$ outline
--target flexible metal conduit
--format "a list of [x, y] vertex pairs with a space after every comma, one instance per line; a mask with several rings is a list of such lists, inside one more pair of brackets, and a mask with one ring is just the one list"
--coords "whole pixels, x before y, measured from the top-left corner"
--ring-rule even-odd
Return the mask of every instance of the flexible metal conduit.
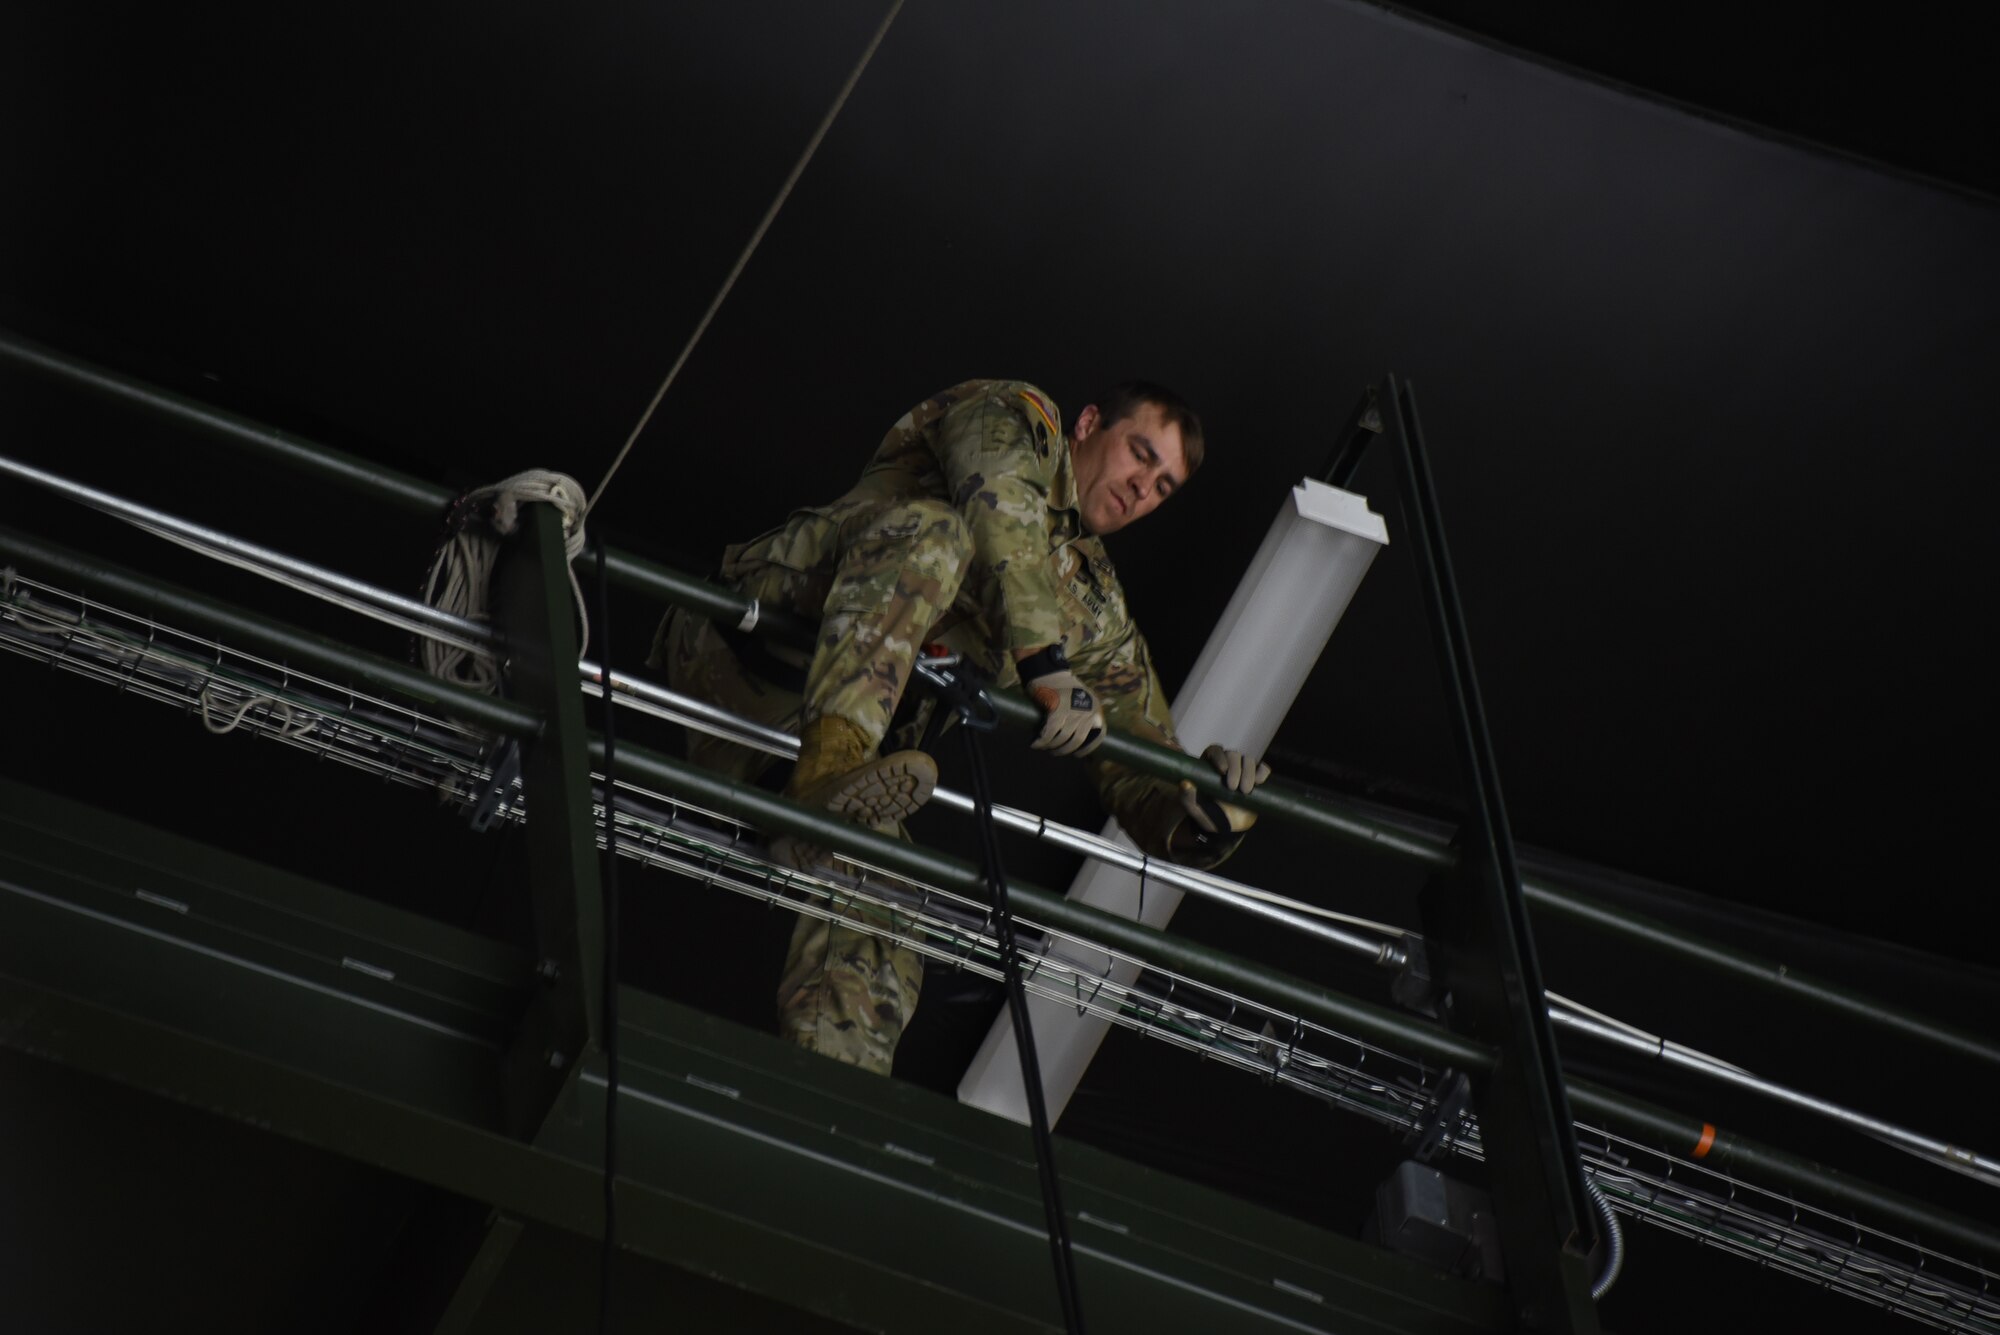
[[[72, 357], [10, 332], [0, 330], [0, 361], [125, 406], [154, 414], [407, 511], [438, 518], [455, 497], [449, 490]], [[1846, 1019], [1857, 1020], [2000, 1070], [2000, 1042], [1632, 912], [1607, 906], [1570, 887], [1524, 877], [1522, 889], [1530, 905], [1636, 944], [1715, 970]], [[1197, 759], [1115, 732], [1106, 735], [1099, 756], [1171, 780], [1187, 779], [1211, 794], [1359, 847], [1442, 872], [1456, 865], [1456, 854], [1445, 840], [1389, 826], [1335, 795], [1276, 779], [1246, 797], [1227, 793], [1213, 768]], [[732, 625], [752, 619], [758, 631], [804, 647], [812, 646], [811, 628], [783, 609], [763, 607], [728, 589], [619, 551], [607, 551], [607, 574], [620, 585]], [[995, 699], [1004, 720], [1020, 729], [1040, 725], [1032, 704], [1003, 693]]]

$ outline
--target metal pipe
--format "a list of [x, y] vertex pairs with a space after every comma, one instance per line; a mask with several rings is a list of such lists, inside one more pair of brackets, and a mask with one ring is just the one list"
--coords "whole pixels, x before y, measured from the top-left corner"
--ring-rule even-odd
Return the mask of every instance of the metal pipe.
[[491, 626], [437, 609], [419, 600], [379, 588], [332, 570], [2, 456], [0, 456], [0, 476], [11, 476], [176, 540], [182, 540], [217, 558], [256, 570], [258, 564], [318, 587], [309, 591], [351, 608], [356, 601], [396, 614], [406, 629], [420, 630], [461, 648], [490, 651], [502, 639]]
[[[1105, 862], [1148, 879], [1218, 902], [1364, 956], [1381, 967], [1399, 967], [1406, 960], [1398, 944], [1354, 932], [1243, 893], [1243, 886], [1153, 858], [1114, 842], [1022, 810], [997, 804], [991, 809], [996, 824], [1085, 857]], [[786, 732], [747, 720], [706, 702], [651, 683], [625, 678], [613, 673], [611, 683], [615, 699], [625, 706], [648, 705], [667, 719], [788, 760], [797, 756], [799, 739]], [[939, 787], [930, 800], [938, 806], [968, 815], [975, 813], [972, 797]], [[585, 661], [578, 666], [586, 682], [601, 682], [601, 666]]]
[[[1492, 1048], [1419, 1019], [1346, 996], [1218, 950], [1071, 902], [1043, 888], [1012, 881], [1009, 890], [1024, 918], [1392, 1050], [1476, 1075], [1489, 1074], [1498, 1059]], [[1952, 1240], [1989, 1257], [2000, 1257], [2000, 1231], [1749, 1140], [1590, 1082], [1568, 1077], [1569, 1098], [1576, 1110], [1716, 1167], [1743, 1166], [1793, 1190], [1816, 1193], [1835, 1204], [1866, 1209], [1925, 1233]], [[660, 754], [621, 742], [617, 756], [619, 777], [656, 786], [776, 833], [790, 834], [932, 885], [983, 901], [983, 877], [971, 864], [858, 826]], [[602, 763], [602, 742], [592, 739], [592, 757]]]
[[[1820, 1114], [1993, 1182], [2000, 1167], [1981, 1155], [1754, 1076], [1666, 1040], [1615, 1027], [1552, 1000], [1550, 1019], [1567, 1028]], [[997, 824], [1229, 905], [1395, 967], [1402, 958], [1394, 943], [1362, 936], [1241, 895], [1239, 887], [1172, 864], [1156, 865], [1145, 856], [1111, 842], [1016, 809], [995, 806]], [[434, 617], [448, 628], [490, 642], [499, 638], [493, 628], [448, 614], [340, 574], [1, 457], [0, 474], [15, 476], [80, 502], [303, 577], [410, 615]], [[727, 739], [789, 759], [797, 754], [798, 739], [677, 691], [613, 673], [610, 685], [621, 705], [651, 705], [657, 713], [683, 725], [694, 722]], [[932, 799], [949, 809], [970, 812], [972, 799], [942, 788]], [[579, 674], [593, 685], [602, 680], [599, 664], [581, 660]]]
[[[277, 570], [312, 594], [365, 613], [370, 607], [393, 614], [399, 624], [465, 648], [492, 650], [502, 638], [493, 628], [315, 564], [0, 455], [0, 476], [11, 476], [77, 502], [191, 544], [209, 554], [264, 575]], [[1226, 888], [1193, 881], [1170, 866], [1154, 867], [1148, 858], [1112, 843], [1010, 808], [995, 807], [996, 819], [1006, 827], [1210, 898], [1341, 947], [1374, 957], [1377, 963], [1394, 964], [1400, 954], [1393, 946], [1242, 896]], [[611, 687], [624, 704], [645, 699], [725, 737], [790, 759], [797, 754], [797, 739], [779, 730], [765, 728], [688, 696], [612, 674]], [[941, 789], [935, 797], [946, 808], [970, 813], [971, 798]], [[578, 668], [586, 682], [601, 682], [601, 666], [581, 661]]]
[[398, 693], [477, 726], [524, 739], [542, 734], [541, 716], [515, 703], [456, 687], [413, 668], [286, 625], [16, 531], [0, 527], [0, 555], [62, 575], [100, 598], [140, 607], [165, 619], [189, 622], [226, 639], [254, 646], [263, 653]]
[[[1569, 887], [1525, 877], [1521, 889], [1531, 905], [1648, 949], [1713, 970], [1849, 1021], [1861, 1022], [2000, 1069], [2000, 1042], [1673, 927], [1651, 917], [1602, 904]], [[137, 407], [400, 508], [435, 518], [454, 499], [449, 491], [376, 464], [204, 405], [0, 330], [0, 361], [125, 405]], [[1226, 793], [1214, 768], [1194, 758], [1112, 731], [1099, 747], [1098, 756], [1170, 780], [1188, 779], [1205, 792], [1357, 847], [1436, 871], [1450, 870], [1458, 859], [1447, 840], [1381, 822], [1339, 795], [1273, 780], [1247, 796]], [[786, 609], [763, 607], [736, 592], [615, 549], [607, 553], [607, 574], [620, 585], [734, 626], [755, 617], [754, 628], [799, 647], [813, 647], [812, 627]], [[1001, 718], [1019, 730], [1035, 730], [1041, 722], [1031, 702], [1005, 692], [994, 695]]]
[[1817, 1163], [1718, 1128], [1700, 1119], [1668, 1110], [1571, 1075], [1566, 1080], [1569, 1099], [1578, 1114], [1617, 1128], [1626, 1134], [1662, 1145], [1718, 1171], [1736, 1169], [1794, 1191], [1815, 1195], [1830, 1206], [1866, 1211], [1934, 1240], [1967, 1247], [1989, 1264], [2000, 1255], [2000, 1231], [1892, 1190], [1854, 1178]]
[[108, 401], [145, 411], [206, 433], [232, 444], [245, 446], [314, 477], [339, 484], [390, 504], [437, 517], [453, 500], [452, 492], [353, 456], [87, 362], [6, 330], [0, 330], [0, 364], [11, 364]]
[[606, 551], [606, 571], [611, 580], [624, 588], [694, 612], [721, 625], [759, 633], [809, 653], [816, 648], [816, 627], [787, 609], [766, 605], [730, 589], [613, 548]]
[[1942, 1141], [1758, 1076], [1668, 1040], [1619, 1028], [1551, 999], [1548, 1008], [1551, 1021], [1561, 1027], [1608, 1042], [1638, 1054], [1830, 1119], [1996, 1185], [2000, 1185], [2000, 1165], [1975, 1151]]
[[[1054, 892], [1010, 880], [1010, 889], [1024, 918], [1153, 961], [1205, 982], [1310, 1016], [1386, 1047], [1399, 1044], [1437, 1062], [1479, 1071], [1492, 1066], [1493, 1054], [1477, 1044], [1390, 1011], [1369, 1007], [1321, 987], [1281, 975], [1137, 923], [1074, 904]], [[757, 788], [734, 782], [686, 762], [620, 741], [617, 758], [619, 777], [661, 788], [775, 834], [787, 834], [845, 853], [887, 870], [983, 902], [985, 878], [972, 864], [930, 849], [896, 840]], [[601, 763], [601, 746], [593, 742], [593, 759]]]

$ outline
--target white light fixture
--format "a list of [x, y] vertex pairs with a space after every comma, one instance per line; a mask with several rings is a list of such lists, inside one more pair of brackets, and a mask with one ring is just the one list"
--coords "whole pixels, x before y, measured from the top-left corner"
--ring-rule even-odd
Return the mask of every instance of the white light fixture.
[[[1216, 742], [1260, 757], [1273, 738], [1376, 554], [1388, 541], [1386, 526], [1363, 497], [1308, 479], [1293, 488], [1172, 707], [1181, 744], [1191, 755]], [[1078, 1012], [1074, 1004], [1029, 995], [1029, 1003], [1051, 1124], [1058, 1120], [1109, 1028], [1109, 1021]], [[1029, 1122], [1011, 1018], [1002, 1012], [958, 1087], [960, 1101], [1025, 1123]], [[1182, 900], [1182, 892], [1157, 884], [1147, 887], [1142, 907], [1136, 875], [1093, 861], [1077, 875], [1067, 898], [1163, 929]], [[1070, 946], [1060, 952], [1086, 972], [1129, 984], [1138, 967]], [[1131, 843], [1111, 820], [1104, 833], [1131, 848]]]

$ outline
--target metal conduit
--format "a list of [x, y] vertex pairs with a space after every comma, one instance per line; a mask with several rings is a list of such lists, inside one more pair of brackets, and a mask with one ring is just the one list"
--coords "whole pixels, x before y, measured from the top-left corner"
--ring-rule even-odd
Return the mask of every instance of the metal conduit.
[[12, 477], [122, 519], [174, 541], [181, 541], [215, 558], [268, 576], [275, 571], [323, 598], [354, 610], [356, 601], [392, 615], [400, 626], [468, 650], [492, 649], [501, 639], [494, 627], [435, 608], [422, 601], [379, 588], [332, 570], [28, 465], [0, 455], [0, 477]]
[[[437, 518], [455, 497], [448, 490], [72, 357], [10, 332], [0, 330], [0, 361], [118, 404], [146, 411], [411, 512]], [[1529, 904], [1643, 947], [1714, 970], [1849, 1020], [1858, 1020], [2000, 1070], [2000, 1042], [1627, 910], [1605, 905], [1570, 887], [1524, 878], [1521, 886]], [[1226, 792], [1211, 765], [1115, 731], [1104, 738], [1098, 756], [1171, 780], [1189, 780], [1205, 792], [1359, 847], [1438, 871], [1454, 868], [1457, 858], [1448, 842], [1377, 821], [1340, 797], [1279, 779], [1246, 796]], [[763, 607], [728, 589], [616, 550], [607, 551], [607, 572], [619, 585], [732, 625], [746, 622], [760, 632], [810, 649], [811, 627], [785, 609]], [[1036, 728], [1040, 721], [1031, 703], [1002, 693], [994, 698], [1002, 718], [1016, 728]]]
[[[1555, 1023], [1638, 1053], [1785, 1102], [1894, 1143], [1993, 1184], [2000, 1184], [2000, 1166], [1972, 1150], [1914, 1132], [1754, 1075], [1677, 1044], [1608, 1024], [1551, 998], [1547, 1010]], [[1209, 897], [1371, 958], [1376, 964], [1394, 967], [1403, 962], [1403, 951], [1393, 942], [1349, 932], [1247, 896], [1236, 883], [1169, 864], [1153, 865], [1149, 858], [1104, 839], [1004, 806], [994, 810], [997, 821], [1028, 836], [1051, 839], [1062, 847]], [[360, 601], [397, 609], [409, 600], [339, 574], [183, 521], [0, 459], [0, 474], [11, 473], [125, 517], [189, 537], [219, 551], [269, 560], [324, 596], [319, 584], [336, 587]], [[787, 759], [796, 755], [798, 743], [790, 734], [736, 716], [720, 708], [651, 683], [613, 675], [610, 684], [619, 702]], [[489, 642], [498, 637], [487, 627], [415, 604], [450, 627]], [[971, 808], [970, 798], [941, 789], [934, 799], [953, 809]], [[602, 667], [586, 660], [578, 665], [581, 677], [592, 684], [602, 680]]]
[[1969, 1174], [1991, 1185], [2000, 1185], [2000, 1164], [1970, 1149], [1939, 1140], [1756, 1075], [1670, 1041], [1632, 1033], [1551, 1001], [1547, 1007], [1551, 1021], [1560, 1027], [1588, 1035], [1639, 1054], [1822, 1116]]
[[[1999, 1186], [2000, 1165], [1974, 1151], [1873, 1117], [1761, 1077], [1674, 1042], [1607, 1023], [1551, 995], [1544, 1002], [1552, 1023], [1669, 1064], [1804, 1109], [1931, 1158]], [[1060, 847], [1204, 895], [1371, 958], [1378, 966], [1399, 967], [1407, 958], [1397, 943], [1348, 932], [1245, 897], [1237, 884], [1167, 864], [1157, 864], [1121, 846], [1019, 810], [995, 806], [995, 821], [1031, 836], [1049, 839]], [[684, 724], [698, 718], [701, 730], [787, 759], [797, 755], [798, 741], [788, 733], [735, 716], [726, 710], [649, 683], [625, 680], [613, 675], [613, 689], [659, 707], [660, 714]], [[932, 799], [954, 809], [970, 810], [970, 799], [940, 788]], [[588, 679], [597, 680], [598, 667], [583, 663]]]
[[[112, 515], [213, 556], [366, 615], [383, 616], [405, 629], [469, 649], [494, 649], [501, 641], [496, 629], [326, 568], [0, 455], [0, 477], [12, 477]], [[993, 815], [1007, 828], [1238, 909], [1373, 959], [1378, 965], [1395, 968], [1405, 961], [1396, 944], [1366, 937], [1245, 895], [1237, 885], [1154, 860], [1108, 840], [1011, 808], [996, 805]], [[787, 759], [797, 756], [798, 739], [777, 729], [766, 728], [688, 696], [613, 673], [610, 682], [616, 700], [629, 707], [643, 701], [674, 722], [698, 728]], [[972, 798], [942, 788], [933, 797], [945, 808], [972, 814]], [[604, 680], [601, 666], [580, 661], [580, 676], [592, 685]]]
[[[493, 628], [326, 568], [0, 455], [0, 477], [12, 477], [122, 519], [211, 556], [366, 615], [382, 617], [407, 630], [475, 650], [497, 648], [502, 637]], [[1154, 860], [1106, 839], [1008, 807], [994, 807], [996, 821], [1013, 830], [1235, 908], [1372, 959], [1380, 966], [1400, 967], [1405, 955], [1394, 943], [1366, 937], [1246, 895], [1236, 884]], [[798, 739], [780, 730], [764, 727], [686, 695], [613, 673], [610, 682], [615, 698], [628, 708], [645, 702], [666, 718], [787, 759], [797, 756]], [[971, 815], [973, 799], [943, 788], [933, 796], [944, 807]], [[579, 662], [581, 679], [594, 685], [604, 680], [599, 664]]]
[[[1409, 1016], [1359, 1001], [1235, 957], [1069, 901], [1038, 887], [1023, 884], [1015, 892], [1033, 919], [1051, 928], [1097, 942], [1267, 1005], [1475, 1074], [1489, 1072], [1496, 1058], [1491, 1049]], [[2000, 1255], [2000, 1233], [1896, 1193], [1845, 1177], [1821, 1166], [1585, 1081], [1569, 1077], [1565, 1082], [1576, 1108], [1637, 1134], [1680, 1147], [1717, 1169], [1736, 1164], [1845, 1206], [1858, 1207], [1991, 1256]], [[434, 687], [426, 698], [488, 726], [528, 736], [539, 721], [506, 702], [452, 688], [386, 660], [312, 637], [249, 617], [206, 600], [0, 529], [0, 552], [46, 564], [113, 594], [177, 614], [192, 614], [226, 633], [239, 635], [263, 647], [414, 694], [407, 686]], [[692, 795], [729, 814], [840, 849], [902, 874], [976, 897], [983, 882], [976, 868], [945, 855], [896, 841], [628, 744], [619, 754], [619, 774]], [[1688, 1065], [1712, 1074], [1716, 1063], [1679, 1048]], [[1854, 1116], [1864, 1130], [1887, 1126]], [[1632, 1035], [1614, 1037], [1630, 1047]]]
[[[1248, 895], [1239, 883], [1153, 858], [1096, 835], [1021, 810], [996, 804], [991, 811], [996, 824], [1087, 858], [1108, 863], [1147, 879], [1222, 903], [1365, 957], [1381, 967], [1401, 967], [1407, 957], [1395, 942], [1354, 932]], [[663, 718], [784, 759], [796, 758], [800, 742], [791, 734], [739, 717], [706, 702], [648, 682], [613, 675], [611, 681], [615, 699], [627, 706], [644, 704]], [[974, 814], [972, 797], [940, 787], [933, 792], [932, 803], [965, 814]], [[601, 681], [602, 667], [586, 660], [578, 665], [585, 681]]]
[[[1139, 957], [1208, 984], [1376, 1043], [1477, 1075], [1489, 1073], [1498, 1058], [1494, 1049], [1414, 1017], [1361, 1001], [1246, 960], [1071, 901], [1038, 886], [1009, 884], [1023, 919]], [[2000, 1257], [2000, 1231], [1799, 1158], [1587, 1081], [1565, 1078], [1576, 1108], [1719, 1167], [1732, 1163], [1763, 1172], [1790, 1188], [1817, 1193], [1842, 1205], [1873, 1210], [1906, 1226]], [[971, 897], [983, 899], [981, 874], [970, 863], [880, 834], [643, 748], [621, 743], [618, 752], [618, 777], [675, 792], [734, 818], [820, 844], [890, 871]], [[602, 763], [602, 743], [592, 740], [592, 759]]]
[[0, 555], [63, 574], [89, 593], [138, 605], [167, 619], [183, 621], [256, 647], [268, 654], [356, 680], [430, 705], [442, 712], [491, 731], [522, 738], [540, 737], [544, 722], [538, 714], [516, 703], [453, 686], [414, 668], [284, 624], [21, 533], [0, 526]]

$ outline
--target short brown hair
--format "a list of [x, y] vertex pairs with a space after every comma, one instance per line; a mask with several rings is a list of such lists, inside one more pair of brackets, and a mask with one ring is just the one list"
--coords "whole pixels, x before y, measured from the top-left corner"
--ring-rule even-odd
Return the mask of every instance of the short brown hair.
[[1143, 405], [1150, 404], [1158, 408], [1164, 420], [1179, 427], [1183, 444], [1187, 478], [1191, 479], [1200, 466], [1205, 455], [1205, 444], [1201, 420], [1191, 405], [1177, 393], [1157, 383], [1143, 380], [1127, 380], [1114, 385], [1095, 400], [1103, 424], [1109, 425], [1131, 416]]

